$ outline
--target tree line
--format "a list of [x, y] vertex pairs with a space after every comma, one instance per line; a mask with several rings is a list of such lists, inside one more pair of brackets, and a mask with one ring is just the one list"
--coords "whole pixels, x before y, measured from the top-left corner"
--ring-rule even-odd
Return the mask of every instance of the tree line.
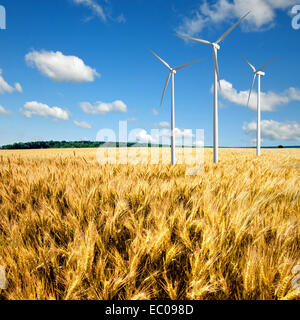
[[[2, 146], [1, 149], [7, 150], [28, 149], [48, 149], [69, 148], [83, 148], [116, 147], [151, 147], [150, 144], [137, 143], [105, 142], [83, 141], [34, 141], [36, 142], [16, 143]], [[162, 147], [162, 145], [152, 145], [152, 147]]]

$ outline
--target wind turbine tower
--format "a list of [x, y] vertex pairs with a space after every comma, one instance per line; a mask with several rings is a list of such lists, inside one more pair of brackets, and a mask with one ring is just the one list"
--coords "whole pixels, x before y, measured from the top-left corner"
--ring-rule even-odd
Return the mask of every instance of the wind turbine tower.
[[218, 164], [218, 149], [219, 145], [218, 136], [219, 136], [218, 131], [218, 84], [221, 89], [218, 62], [217, 54], [220, 49], [219, 43], [227, 37], [243, 20], [247, 17], [250, 12], [249, 12], [242, 17], [215, 42], [209, 42], [209, 41], [191, 37], [182, 35], [175, 35], [185, 39], [191, 40], [211, 46], [213, 50], [214, 70], [214, 96], [213, 100], [214, 110], [213, 124], [214, 130], [214, 136], [213, 134], [214, 140], [214, 162]]
[[206, 59], [207, 58], [197, 60], [193, 62], [174, 68], [171, 68], [167, 62], [166, 62], [155, 53], [151, 50], [149, 50], [154, 56], [168, 68], [169, 72], [165, 84], [161, 100], [161, 104], [159, 105], [162, 105], [166, 89], [168, 85], [170, 79], [171, 77], [171, 87], [172, 85], [171, 92], [171, 161], [172, 165], [175, 165], [176, 161], [175, 150], [175, 95], [174, 78], [177, 71], [193, 64], [202, 60]]
[[248, 108], [250, 100], [250, 99], [254, 84], [255, 84], [256, 77], [257, 75], [258, 81], [257, 104], [257, 140], [256, 138], [257, 144], [257, 156], [261, 156], [261, 77], [265, 76], [265, 74], [262, 70], [269, 64], [274, 60], [278, 57], [276, 57], [272, 59], [260, 68], [256, 70], [256, 68], [244, 57], [243, 57], [254, 73], [253, 80], [249, 93], [247, 105]]

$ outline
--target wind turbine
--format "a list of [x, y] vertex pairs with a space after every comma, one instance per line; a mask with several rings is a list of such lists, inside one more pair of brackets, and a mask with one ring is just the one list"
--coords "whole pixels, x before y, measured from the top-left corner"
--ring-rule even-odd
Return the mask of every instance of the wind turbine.
[[168, 68], [169, 72], [169, 73], [166, 80], [163, 92], [160, 105], [162, 105], [164, 97], [170, 78], [172, 78], [172, 82], [171, 101], [171, 161], [172, 165], [175, 165], [176, 161], [175, 154], [175, 104], [174, 93], [175, 95], [174, 88], [174, 76], [178, 70], [182, 69], [193, 64], [202, 60], [206, 59], [207, 58], [200, 59], [192, 62], [175, 68], [171, 68], [167, 62], [166, 62], [155, 53], [151, 50], [149, 50], [152, 54]]
[[244, 57], [243, 57], [254, 73], [253, 80], [249, 94], [247, 105], [248, 108], [252, 90], [255, 83], [256, 77], [257, 75], [258, 79], [258, 83], [257, 104], [257, 156], [261, 156], [261, 100], [260, 96], [261, 82], [261, 77], [266, 75], [265, 74], [265, 73], [261, 71], [269, 64], [278, 57], [275, 57], [268, 62], [260, 68], [256, 70], [256, 68]]
[[250, 12], [249, 10], [249, 12], [239, 19], [237, 23], [236, 23], [221, 36], [217, 41], [213, 42], [209, 42], [209, 41], [182, 35], [175, 35], [177, 36], [186, 39], [191, 40], [212, 46], [213, 51], [214, 67], [214, 124], [214, 162], [218, 164], [218, 84], [221, 90], [219, 71], [217, 55], [217, 51], [221, 49], [220, 48], [219, 43], [227, 37], [243, 20], [247, 17]]

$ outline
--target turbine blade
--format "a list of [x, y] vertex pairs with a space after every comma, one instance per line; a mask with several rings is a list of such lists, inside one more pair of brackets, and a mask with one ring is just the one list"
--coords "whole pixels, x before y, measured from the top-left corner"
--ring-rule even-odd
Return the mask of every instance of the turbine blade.
[[277, 56], [275, 57], [268, 62], [256, 71], [257, 72], [261, 71], [269, 64], [273, 61], [279, 57]]
[[213, 48], [213, 52], [214, 64], [214, 70], [215, 70], [217, 74], [217, 78], [220, 90], [221, 90], [220, 78], [219, 71], [217, 56], [217, 49], [215, 48]]
[[250, 10], [249, 12], [239, 19], [237, 23], [236, 23], [221, 36], [215, 43], [217, 44], [221, 42], [223, 40], [238, 26], [250, 13]]
[[166, 80], [162, 96], [160, 106], [162, 105], [165, 93], [166, 90], [171, 76], [171, 72], [169, 72], [169, 73]]
[[247, 63], [253, 71], [254, 72], [256, 72], [256, 70], [254, 66], [243, 56], [242, 56]]
[[210, 45], [212, 45], [212, 43], [208, 41], [200, 39], [187, 36], [180, 35], [176, 35], [174, 36], [180, 37], [185, 39], [194, 41]]
[[159, 60], [170, 70], [171, 70], [171, 67], [168, 65], [170, 64], [168, 64], [161, 58], [155, 53], [151, 50], [149, 48], [148, 50]]
[[174, 68], [174, 70], [179, 70], [191, 65], [197, 62], [207, 59], [208, 58], [204, 58], [197, 60], [187, 64]]
[[250, 89], [248, 98], [247, 107], [249, 106], [250, 99], [253, 88], [256, 78], [256, 74], [254, 74], [253, 79], [253, 81]]

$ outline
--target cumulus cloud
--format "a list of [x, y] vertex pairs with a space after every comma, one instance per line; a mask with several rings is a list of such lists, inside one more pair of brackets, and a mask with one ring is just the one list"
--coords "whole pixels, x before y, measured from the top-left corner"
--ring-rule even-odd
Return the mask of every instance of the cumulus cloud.
[[204, 28], [207, 22], [207, 18], [206, 18], [201, 14], [197, 11], [196, 11], [189, 17], [184, 17], [183, 20], [180, 25], [176, 28], [175, 32], [179, 34], [184, 35], [194, 36], [200, 33]]
[[114, 113], [118, 112], [122, 113], [126, 113], [127, 112], [127, 108], [126, 104], [122, 101], [121, 100], [117, 100], [111, 103], [106, 103], [99, 101], [95, 103], [95, 105], [90, 104], [92, 103], [86, 102], [81, 102], [80, 105], [81, 109], [86, 113], [90, 114], [99, 115], [97, 114], [103, 115], [114, 112]]
[[23, 89], [21, 85], [19, 84], [21, 83], [15, 83], [15, 90], [19, 92], [20, 93], [24, 92], [23, 91]]
[[83, 121], [81, 122], [74, 120], [74, 124], [79, 127], [83, 129], [90, 129], [93, 127], [88, 123]]
[[242, 24], [243, 28], [248, 31], [259, 31], [272, 28], [275, 24], [277, 10], [284, 10], [288, 12], [292, 5], [297, 4], [298, 0], [232, 0], [217, 0], [216, 2], [206, 1], [199, 5], [198, 9], [193, 11], [188, 17], [184, 17], [181, 23], [176, 30], [177, 33], [192, 35], [196, 35], [202, 31], [207, 26], [218, 24], [223, 22], [230, 23], [234, 20], [237, 20], [247, 12], [251, 10], [251, 15], [248, 16]]
[[56, 51], [58, 52], [48, 51], [42, 50], [41, 52], [33, 51], [29, 53], [24, 57], [29, 66], [35, 67], [44, 75], [57, 82], [72, 82], [76, 83], [89, 82], [93, 82], [95, 78], [100, 75], [95, 70], [85, 64], [83, 60], [75, 56], [65, 56], [62, 52]]
[[11, 113], [11, 112], [7, 110], [2, 106], [0, 104], [0, 115], [6, 115]]
[[[170, 144], [171, 140], [171, 129], [153, 129], [150, 134], [144, 129], [135, 129], [129, 137], [129, 141], [145, 143], [161, 144]], [[175, 138], [176, 145], [193, 145], [192, 139], [196, 137], [190, 129], [185, 129], [175, 128]]]
[[[261, 123], [261, 134], [263, 138], [270, 140], [276, 140], [281, 141], [287, 140], [300, 141], [300, 122], [294, 121], [279, 122], [272, 120], [263, 120]], [[243, 124], [243, 131], [247, 134], [252, 135], [250, 136], [255, 136], [257, 128], [257, 123], [255, 121], [248, 123]]]
[[[267, 92], [261, 92], [261, 111], [275, 111], [277, 106], [285, 105], [293, 101], [300, 101], [300, 90], [296, 88], [291, 87], [282, 93], [276, 93], [271, 91]], [[250, 89], [245, 91], [237, 91], [230, 82], [225, 80], [221, 80], [221, 96], [225, 99], [238, 105], [247, 106], [247, 103]], [[252, 110], [257, 110], [257, 92], [253, 89], [249, 103], [249, 108]]]
[[[148, 134], [146, 130], [143, 129], [136, 133], [135, 137], [138, 142], [145, 143], [157, 143], [157, 139], [156, 139], [149, 134]], [[134, 138], [133, 140], [135, 140]]]
[[289, 91], [287, 91], [291, 100], [300, 101], [300, 89], [299, 89], [292, 87], [287, 90]]
[[[177, 139], [188, 138], [193, 138], [194, 136], [194, 135], [191, 129], [186, 129], [174, 128], [175, 136]], [[162, 130], [161, 131], [161, 135], [164, 137], [171, 137], [171, 130], [169, 129], [164, 129]]]
[[[250, 142], [250, 144], [256, 146], [257, 144], [257, 138], [254, 138], [249, 141], [246, 141], [247, 143]], [[261, 139], [261, 145], [264, 141], [264, 139]]]
[[25, 103], [24, 107], [25, 108], [20, 111], [28, 118], [30, 118], [34, 115], [40, 116], [45, 118], [50, 116], [60, 120], [68, 120], [69, 118], [69, 113], [65, 110], [59, 107], [49, 107], [48, 105], [34, 101], [30, 102]]
[[195, 146], [200, 147], [204, 147], [204, 140], [198, 140], [195, 142]]
[[0, 94], [8, 93], [12, 93], [16, 91], [20, 93], [23, 91], [21, 85], [19, 83], [15, 83], [15, 87], [13, 87], [6, 82], [2, 75], [2, 69], [0, 69]]

